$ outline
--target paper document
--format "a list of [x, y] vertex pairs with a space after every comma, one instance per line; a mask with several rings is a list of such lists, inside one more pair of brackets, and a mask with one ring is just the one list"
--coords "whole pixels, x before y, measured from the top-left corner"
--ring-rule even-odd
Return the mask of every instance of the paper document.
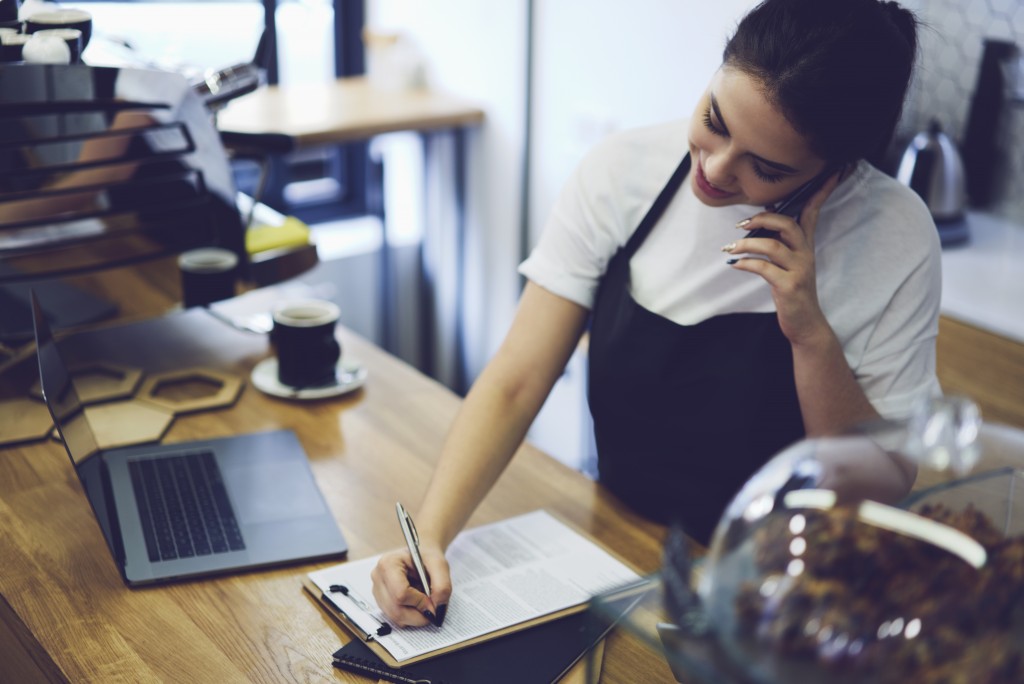
[[[468, 640], [585, 603], [594, 596], [620, 588], [640, 580], [640, 576], [598, 546], [542, 510], [464, 531], [453, 541], [447, 553], [454, 589], [443, 626], [396, 629], [383, 636], [376, 636], [377, 629], [387, 620], [373, 599], [370, 573], [380, 556], [345, 563], [308, 574], [309, 579], [345, 614], [400, 662], [459, 644]], [[332, 585], [344, 586], [349, 594], [329, 591]]]

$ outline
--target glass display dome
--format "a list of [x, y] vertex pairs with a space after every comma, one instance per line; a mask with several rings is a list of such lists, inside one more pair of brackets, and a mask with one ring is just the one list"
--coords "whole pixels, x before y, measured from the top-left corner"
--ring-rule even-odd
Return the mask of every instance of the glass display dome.
[[[690, 637], [712, 644], [725, 681], [797, 684], [804, 682], [907, 684], [1024, 682], [1024, 472], [1009, 466], [973, 473], [980, 459], [986, 465], [986, 441], [976, 407], [968, 401], [947, 398], [928, 402], [906, 423], [878, 423], [840, 437], [803, 440], [776, 456], [749, 481], [729, 505], [716, 530], [706, 558], [694, 577], [687, 560], [666, 548], [664, 575], [667, 613]], [[906, 497], [901, 472], [914, 479], [916, 465], [918, 481], [932, 484]], [[1024, 459], [1023, 439], [1016, 455]]]

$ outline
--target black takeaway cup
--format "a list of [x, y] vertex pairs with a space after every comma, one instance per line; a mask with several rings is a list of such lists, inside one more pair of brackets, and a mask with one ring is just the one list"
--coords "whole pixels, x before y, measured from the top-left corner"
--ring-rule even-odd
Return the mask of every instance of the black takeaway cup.
[[326, 387], [337, 383], [337, 364], [341, 355], [341, 347], [335, 337], [335, 330], [340, 314], [338, 306], [327, 300], [310, 299], [290, 301], [280, 304], [272, 310], [273, 326], [270, 335], [271, 343], [275, 346], [278, 363], [278, 379], [281, 384], [294, 388]]
[[235, 253], [224, 248], [208, 247], [190, 250], [179, 255], [178, 262], [181, 278], [183, 306], [187, 308], [206, 305], [235, 296], [239, 259]]

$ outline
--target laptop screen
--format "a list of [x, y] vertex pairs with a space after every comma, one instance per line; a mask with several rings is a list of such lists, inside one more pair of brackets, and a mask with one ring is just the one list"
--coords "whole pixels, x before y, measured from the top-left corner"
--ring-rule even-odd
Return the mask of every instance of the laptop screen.
[[43, 314], [37, 297], [33, 291], [31, 300], [41, 386], [44, 399], [98, 522], [115, 558], [120, 561], [123, 557], [117, 530], [115, 507], [96, 438], [87, 421], [80, 401], [73, 384], [71, 375], [62, 357], [49, 325]]

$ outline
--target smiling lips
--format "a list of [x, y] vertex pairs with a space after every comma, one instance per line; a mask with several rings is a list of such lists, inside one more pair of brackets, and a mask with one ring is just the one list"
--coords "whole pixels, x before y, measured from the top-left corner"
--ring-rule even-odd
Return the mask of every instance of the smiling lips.
[[735, 194], [720, 189], [714, 186], [709, 182], [704, 174], [702, 164], [698, 163], [696, 166], [696, 176], [695, 174], [696, 183], [701, 192], [714, 199], [723, 199]]

